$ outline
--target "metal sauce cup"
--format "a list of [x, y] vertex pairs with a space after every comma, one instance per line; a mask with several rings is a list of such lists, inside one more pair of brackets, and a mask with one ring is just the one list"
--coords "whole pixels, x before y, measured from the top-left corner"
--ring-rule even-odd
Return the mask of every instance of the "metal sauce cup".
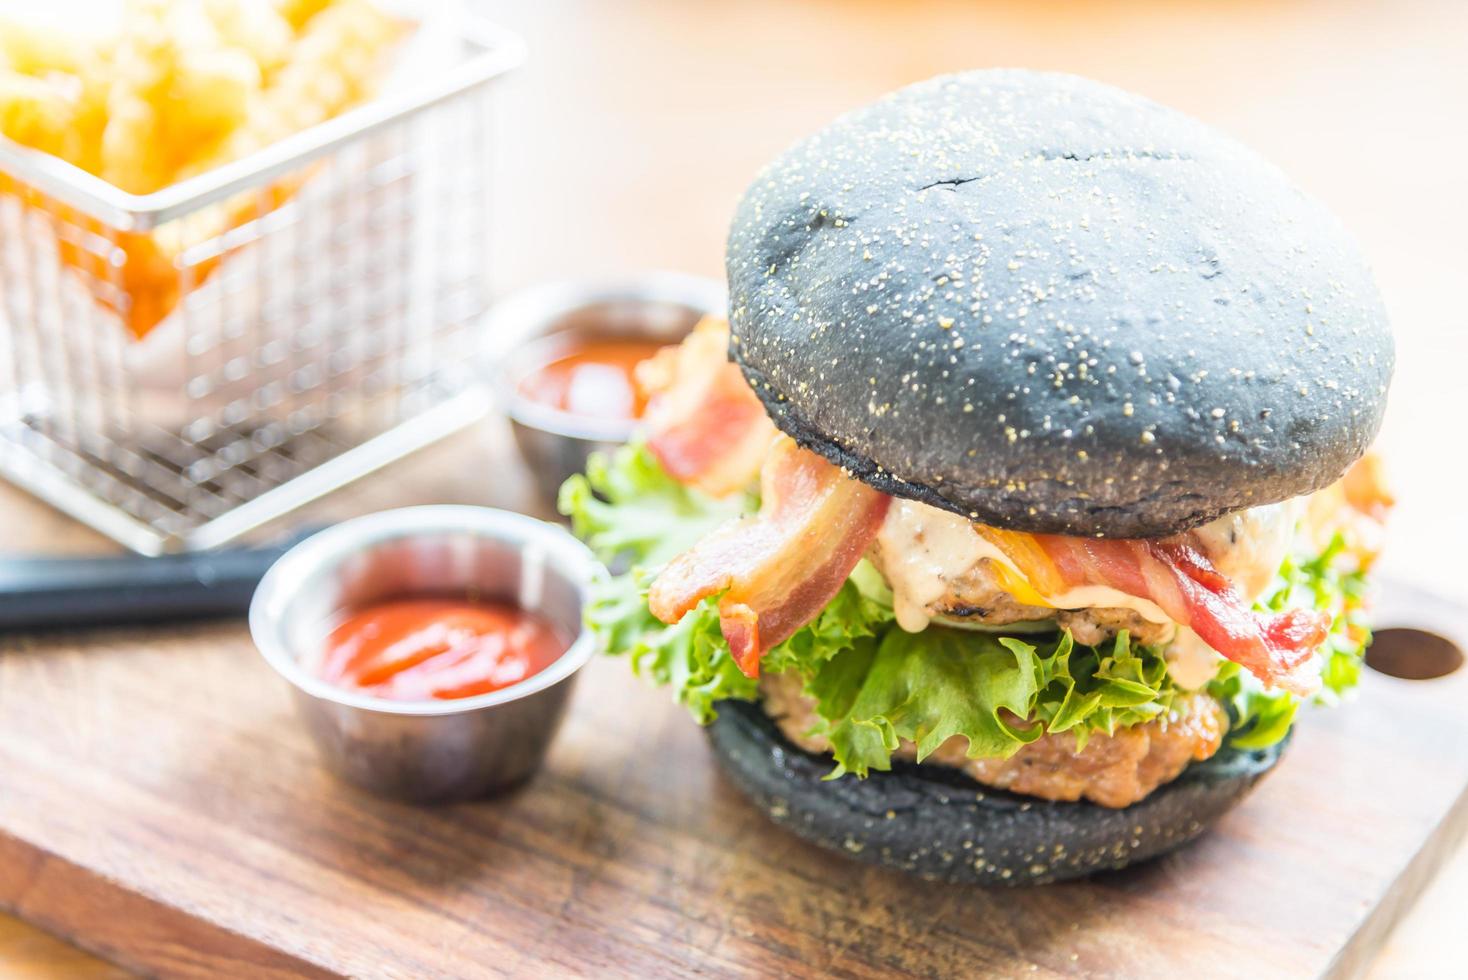
[[[252, 638], [267, 662], [291, 684], [296, 707], [327, 766], [345, 780], [377, 794], [415, 802], [443, 802], [481, 797], [517, 785], [536, 772], [561, 721], [577, 672], [595, 652], [596, 640], [581, 624], [589, 586], [602, 569], [585, 547], [560, 528], [519, 514], [468, 506], [424, 506], [387, 511], [344, 522], [313, 536], [288, 551], [264, 576], [253, 598], [249, 616]], [[385, 600], [428, 596], [508, 601], [545, 617], [574, 640], [560, 658], [541, 672], [503, 690], [462, 699], [397, 702], [342, 689], [318, 677], [312, 669], [332, 629], [346, 614]]]
[[530, 468], [543, 499], [553, 502], [563, 481], [584, 470], [590, 453], [610, 451], [628, 440], [635, 426], [635, 420], [596, 418], [563, 412], [522, 396], [522, 382], [534, 372], [571, 351], [581, 341], [631, 337], [670, 345], [681, 341], [703, 316], [724, 313], [727, 298], [721, 285], [711, 279], [661, 272], [616, 285], [556, 283], [531, 289], [504, 302], [493, 316], [490, 334], [517, 346], [497, 357], [494, 385], [501, 407], [509, 418], [516, 445]]

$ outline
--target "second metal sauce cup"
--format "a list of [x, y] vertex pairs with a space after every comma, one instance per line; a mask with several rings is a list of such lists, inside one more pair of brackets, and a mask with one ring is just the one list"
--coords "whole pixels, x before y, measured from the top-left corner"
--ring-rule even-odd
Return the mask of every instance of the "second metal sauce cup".
[[[577, 672], [594, 653], [595, 639], [581, 624], [588, 588], [601, 569], [587, 549], [562, 529], [522, 515], [478, 507], [432, 506], [386, 511], [342, 523], [305, 540], [282, 557], [263, 578], [250, 608], [251, 636], [268, 663], [291, 684], [297, 710], [329, 768], [348, 781], [374, 793], [415, 802], [441, 802], [481, 797], [523, 782], [538, 768], [563, 716]], [[425, 701], [393, 701], [342, 689], [317, 677], [311, 669], [332, 627], [346, 613], [387, 599], [439, 596], [508, 601], [545, 617], [574, 639], [563, 655], [546, 669], [505, 689], [469, 698]]]

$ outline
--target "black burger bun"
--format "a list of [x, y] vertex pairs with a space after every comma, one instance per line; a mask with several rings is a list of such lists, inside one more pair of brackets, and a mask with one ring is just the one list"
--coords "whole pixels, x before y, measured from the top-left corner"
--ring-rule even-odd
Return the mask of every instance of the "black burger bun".
[[879, 489], [962, 513], [985, 524], [1027, 531], [1114, 537], [1160, 536], [1193, 527], [1221, 514], [1310, 492], [1335, 480], [1367, 447], [1379, 428], [1395, 354], [1385, 312], [1365, 261], [1337, 221], [1254, 152], [1182, 114], [1106, 85], [1064, 75], [1004, 69], [940, 77], [909, 87], [844, 117], [789, 150], [761, 172], [739, 203], [727, 249], [733, 355], [780, 428]]
[[1204, 832], [1239, 801], [1277, 763], [1286, 742], [1262, 751], [1222, 750], [1129, 808], [1110, 809], [1089, 803], [1048, 802], [987, 788], [945, 767], [895, 762], [891, 772], [826, 781], [832, 759], [806, 753], [787, 741], [757, 704], [726, 700], [707, 734], [726, 774], [750, 800], [777, 823], [809, 841], [862, 860], [938, 880], [982, 884], [1041, 884], [1123, 867], [1174, 850]]

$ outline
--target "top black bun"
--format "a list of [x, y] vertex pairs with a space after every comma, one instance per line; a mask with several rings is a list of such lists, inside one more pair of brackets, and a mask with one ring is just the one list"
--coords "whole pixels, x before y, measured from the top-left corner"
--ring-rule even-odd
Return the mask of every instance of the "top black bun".
[[1116, 89], [1074, 77], [1021, 71], [981, 71], [931, 79], [855, 111], [786, 152], [758, 177], [739, 204], [727, 249], [733, 353], [780, 428], [880, 489], [963, 513], [987, 524], [1036, 532], [1132, 537], [1172, 534], [1225, 513], [1310, 492], [1332, 481], [1364, 451], [1378, 430], [1394, 358], [1385, 312], [1364, 260], [1335, 219], [1250, 150], [1179, 113]]

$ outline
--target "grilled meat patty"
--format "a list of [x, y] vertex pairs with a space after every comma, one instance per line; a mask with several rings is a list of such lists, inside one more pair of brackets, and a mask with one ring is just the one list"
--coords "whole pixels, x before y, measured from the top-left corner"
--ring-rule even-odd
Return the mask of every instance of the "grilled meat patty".
[[[1146, 797], [1159, 786], [1177, 777], [1190, 762], [1206, 760], [1217, 752], [1228, 727], [1223, 705], [1205, 694], [1192, 694], [1177, 699], [1168, 715], [1151, 722], [1118, 730], [1114, 735], [1092, 734], [1084, 749], [1077, 751], [1073, 732], [1046, 735], [1006, 759], [967, 759], [967, 740], [957, 736], [946, 741], [923, 762], [957, 768], [984, 785], [1051, 800], [1070, 801], [1085, 799], [1112, 808], [1126, 807]], [[763, 676], [760, 685], [764, 710], [775, 720], [783, 735], [798, 747], [813, 753], [830, 752], [826, 739], [808, 734], [817, 722], [813, 702], [802, 695], [800, 677], [789, 673]], [[915, 759], [915, 747], [905, 739], [893, 756], [911, 761]]]

